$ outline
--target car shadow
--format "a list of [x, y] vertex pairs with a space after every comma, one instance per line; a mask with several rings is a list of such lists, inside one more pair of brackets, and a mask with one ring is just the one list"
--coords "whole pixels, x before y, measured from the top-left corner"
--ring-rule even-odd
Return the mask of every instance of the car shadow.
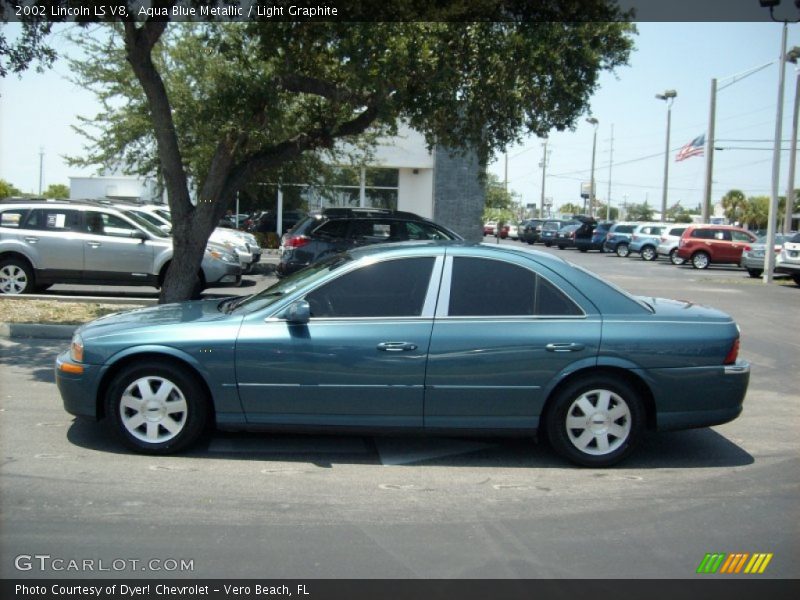
[[[555, 454], [547, 443], [528, 438], [490, 437], [460, 437], [417, 435], [393, 436], [234, 432], [216, 431], [190, 450], [169, 458], [244, 460], [309, 463], [322, 468], [331, 468], [336, 464], [445, 466], [459, 468], [493, 467], [510, 468], [565, 468], [571, 465]], [[664, 469], [737, 467], [754, 463], [755, 459], [745, 450], [714, 430], [707, 428], [680, 432], [648, 433], [634, 454], [622, 464], [624, 469]], [[87, 419], [75, 419], [67, 431], [67, 441], [82, 448], [118, 454], [134, 455], [117, 441], [105, 422], [97, 422]]]

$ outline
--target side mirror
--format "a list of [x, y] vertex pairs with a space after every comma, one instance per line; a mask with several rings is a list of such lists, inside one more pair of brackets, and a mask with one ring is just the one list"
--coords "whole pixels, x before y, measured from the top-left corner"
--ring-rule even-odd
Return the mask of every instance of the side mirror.
[[311, 316], [309, 303], [305, 300], [298, 300], [288, 307], [284, 314], [286, 321], [292, 324], [307, 324], [309, 321]]
[[132, 231], [130, 236], [135, 239], [139, 239], [143, 242], [149, 239], [149, 236], [144, 232], [140, 230], [136, 230]]

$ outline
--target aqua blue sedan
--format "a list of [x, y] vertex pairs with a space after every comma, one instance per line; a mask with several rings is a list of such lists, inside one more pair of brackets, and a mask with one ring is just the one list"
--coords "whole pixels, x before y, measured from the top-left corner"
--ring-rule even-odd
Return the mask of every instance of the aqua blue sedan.
[[739, 329], [729, 316], [717, 310], [680, 301], [632, 296], [581, 268], [551, 255], [507, 246], [417, 242], [375, 246], [342, 254], [286, 277], [265, 291], [248, 297], [203, 300], [141, 309], [104, 317], [77, 329], [69, 349], [56, 359], [56, 379], [66, 410], [74, 415], [108, 420], [121, 441], [134, 450], [158, 455], [190, 447], [211, 427], [230, 430], [424, 431], [434, 433], [484, 433], [529, 436], [541, 429], [559, 454], [579, 465], [601, 467], [616, 463], [631, 453], [646, 429], [667, 430], [709, 426], [728, 422], [740, 415], [749, 380], [749, 365], [738, 359]]

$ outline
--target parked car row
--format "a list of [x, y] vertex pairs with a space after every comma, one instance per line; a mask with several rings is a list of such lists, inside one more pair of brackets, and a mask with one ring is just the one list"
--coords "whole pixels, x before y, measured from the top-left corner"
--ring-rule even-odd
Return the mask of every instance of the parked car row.
[[[540, 241], [549, 247], [554, 245], [561, 249], [575, 247], [582, 251], [596, 249], [623, 257], [637, 255], [646, 261], [653, 261], [662, 256], [675, 265], [689, 264], [696, 269], [704, 269], [713, 264], [734, 264], [746, 269], [750, 277], [760, 277], [763, 272], [765, 237], [758, 238], [754, 233], [735, 226], [717, 225], [638, 222], [598, 223], [586, 217], [576, 216], [570, 221], [530, 219], [520, 224], [520, 239], [530, 244]], [[790, 274], [800, 286], [800, 248], [798, 234], [776, 235], [774, 250], [777, 256], [775, 272]]]

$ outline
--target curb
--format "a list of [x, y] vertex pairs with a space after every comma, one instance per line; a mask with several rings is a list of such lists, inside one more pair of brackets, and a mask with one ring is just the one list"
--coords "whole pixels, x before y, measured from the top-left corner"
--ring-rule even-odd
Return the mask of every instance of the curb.
[[0, 323], [0, 338], [5, 338], [9, 339], [16, 338], [55, 339], [59, 340], [63, 339], [67, 340], [71, 339], [74, 332], [80, 325], [54, 325], [40, 324], [18, 323]]

